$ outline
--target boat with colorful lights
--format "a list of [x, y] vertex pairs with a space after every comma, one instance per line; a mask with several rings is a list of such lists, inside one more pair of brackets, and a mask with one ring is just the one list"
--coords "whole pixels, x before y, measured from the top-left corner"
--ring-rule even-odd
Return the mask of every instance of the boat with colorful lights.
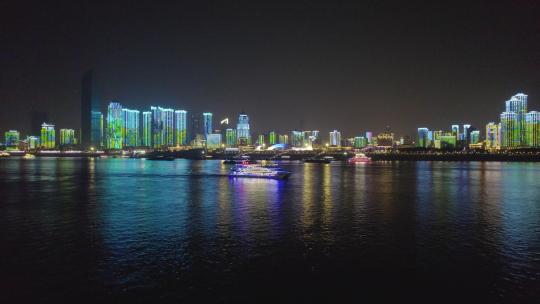
[[371, 161], [371, 158], [362, 153], [356, 153], [354, 157], [351, 158], [347, 161], [350, 163], [366, 163]]
[[238, 164], [231, 168], [229, 175], [231, 177], [263, 178], [274, 179], [287, 179], [291, 173], [277, 166], [271, 165], [265, 166], [258, 164], [250, 164], [246, 162], [241, 163], [243, 164]]

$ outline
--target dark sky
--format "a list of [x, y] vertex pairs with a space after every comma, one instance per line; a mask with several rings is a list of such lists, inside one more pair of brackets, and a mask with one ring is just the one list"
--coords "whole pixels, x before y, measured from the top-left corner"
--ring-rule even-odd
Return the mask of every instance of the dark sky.
[[195, 111], [212, 111], [216, 118], [230, 116], [236, 124], [237, 113], [244, 109], [250, 116], [253, 129], [287, 131], [294, 128], [329, 130], [337, 128], [349, 136], [369, 130], [381, 131], [388, 123], [397, 134], [415, 134], [416, 127], [447, 128], [454, 122], [469, 122], [482, 128], [486, 122], [497, 120], [507, 98], [519, 91], [529, 94], [529, 108], [540, 110], [540, 0], [496, 1], [445, 1], [445, 6], [433, 1], [288, 1], [284, 2], [272, 1], [139, 1], [98, 3], [98, 1], [0, 1], [0, 131], [13, 128], [25, 131], [29, 129], [31, 109], [49, 111], [53, 123], [60, 127], [80, 128], [80, 84], [83, 73], [91, 67], [95, 70], [103, 100], [117, 99], [125, 106], [142, 110], [154, 104]]

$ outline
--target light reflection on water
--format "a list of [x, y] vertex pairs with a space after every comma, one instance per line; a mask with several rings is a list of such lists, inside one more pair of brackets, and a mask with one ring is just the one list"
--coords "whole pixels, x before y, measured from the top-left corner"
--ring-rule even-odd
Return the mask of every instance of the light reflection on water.
[[[309, 164], [286, 162], [280, 164], [293, 173], [289, 181], [230, 178], [226, 176], [230, 167], [218, 161], [193, 161], [155, 162], [133, 159], [43, 159], [29, 160], [0, 160], [0, 239], [5, 245], [1, 255], [4, 271], [1, 281], [14, 290], [34, 290], [26, 296], [48, 300], [82, 294], [90, 297], [153, 298], [158, 294], [167, 299], [217, 299], [208, 290], [216, 291], [222, 300], [249, 298], [271, 285], [280, 290], [273, 295], [279, 298], [306, 292], [315, 298], [321, 295], [344, 295], [355, 290], [350, 282], [364, 282], [375, 292], [389, 287], [417, 292], [419, 284], [435, 291], [473, 291], [490, 299], [530, 299], [537, 296], [540, 276], [540, 163], [375, 162], [368, 164]], [[254, 275], [266, 277], [263, 281], [253, 280]]]

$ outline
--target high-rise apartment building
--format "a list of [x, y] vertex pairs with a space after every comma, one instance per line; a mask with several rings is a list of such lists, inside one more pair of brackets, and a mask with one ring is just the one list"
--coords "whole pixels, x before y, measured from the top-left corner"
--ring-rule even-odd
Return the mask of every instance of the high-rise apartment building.
[[237, 142], [236, 133], [236, 129], [235, 129], [230, 128], [226, 129], [226, 141], [225, 143], [227, 147], [232, 147], [236, 146]]
[[206, 112], [204, 113], [203, 114], [203, 129], [204, 135], [205, 137], [213, 133], [212, 125], [213, 115], [212, 113]]
[[41, 141], [40, 141], [42, 149], [53, 149], [57, 146], [56, 145], [55, 126], [52, 124], [44, 123], [42, 124], [41, 135]]
[[532, 147], [536, 147], [534, 148], [540, 147], [540, 112], [532, 111], [526, 114], [526, 142], [527, 146]]
[[187, 145], [188, 141], [187, 134], [187, 111], [183, 110], [177, 110], [173, 113], [175, 113], [175, 142], [177, 146], [183, 146]]
[[514, 112], [503, 112], [500, 116], [500, 121], [501, 147], [509, 148], [513, 148], [521, 146], [521, 141], [520, 137], [521, 131], [520, 125], [518, 121], [518, 115]]
[[113, 101], [109, 104], [107, 112], [107, 148], [114, 150], [122, 149], [124, 140], [123, 138], [124, 134], [123, 130], [124, 128], [124, 118], [121, 104]]
[[59, 141], [60, 146], [64, 147], [76, 145], [76, 143], [75, 130], [71, 129], [60, 129], [60, 143]]
[[132, 148], [140, 145], [140, 123], [139, 125], [140, 117], [140, 112], [137, 110], [133, 110], [124, 108], [122, 109], [123, 117], [123, 146]]
[[146, 112], [142, 112], [142, 130], [141, 145], [145, 147], [152, 147], [152, 112], [150, 111], [144, 111]]
[[514, 139], [514, 147], [525, 146], [526, 144], [526, 125], [527, 103], [527, 98], [528, 96], [522, 93], [518, 93], [506, 101], [506, 112], [508, 113], [512, 112], [516, 114], [515, 119], [514, 128], [517, 138]]

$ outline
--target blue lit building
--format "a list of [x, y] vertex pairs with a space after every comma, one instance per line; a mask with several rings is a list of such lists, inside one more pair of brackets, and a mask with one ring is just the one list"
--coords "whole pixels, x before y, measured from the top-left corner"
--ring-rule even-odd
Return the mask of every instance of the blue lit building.
[[207, 137], [208, 135], [213, 133], [212, 124], [212, 117], [213, 117], [212, 113], [206, 112], [204, 113], [203, 114], [203, 128], [204, 136]]
[[142, 113], [142, 140], [141, 145], [145, 147], [151, 147], [152, 145], [152, 112], [148, 111], [146, 111]]
[[429, 145], [428, 144], [429, 139], [428, 137], [429, 129], [427, 128], [418, 128], [418, 137], [417, 146], [423, 148], [428, 148]]
[[158, 107], [151, 107], [152, 117], [152, 144], [154, 148], [159, 149], [174, 146], [175, 137], [174, 130], [174, 111], [173, 109]]
[[250, 128], [248, 115], [246, 113], [242, 112], [239, 116], [237, 127], [237, 140], [239, 145], [247, 145], [251, 144]]

